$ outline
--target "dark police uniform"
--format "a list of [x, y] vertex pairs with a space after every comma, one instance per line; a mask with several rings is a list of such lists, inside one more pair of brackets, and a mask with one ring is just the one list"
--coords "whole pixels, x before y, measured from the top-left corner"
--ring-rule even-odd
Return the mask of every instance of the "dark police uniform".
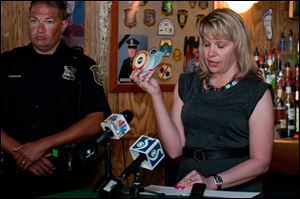
[[[104, 112], [105, 118], [111, 113], [105, 93], [101, 83], [90, 67], [96, 64], [91, 58], [76, 50], [68, 48], [62, 41], [53, 55], [43, 55], [36, 52], [31, 44], [1, 54], [1, 127], [11, 136], [22, 143], [38, 140], [43, 137], [51, 135], [61, 131], [69, 127], [90, 113], [97, 112]], [[49, 189], [55, 192], [55, 185], [51, 182], [60, 183], [56, 187], [67, 186], [65, 181], [67, 177], [62, 180], [61, 176], [64, 172], [63, 166], [58, 164], [56, 173], [48, 178], [53, 178], [50, 182]], [[12, 159], [13, 165], [9, 161], [4, 163], [1, 162], [2, 166], [8, 165], [10, 172], [15, 173], [16, 165]], [[33, 178], [37, 178], [37, 186], [42, 185], [41, 179], [47, 181], [47, 177], [34, 177], [29, 179], [34, 183]], [[12, 174], [8, 171], [0, 174], [7, 175], [9, 179], [13, 181], [9, 174]], [[29, 174], [18, 172], [17, 179], [21, 175], [32, 176]]]
[[[121, 68], [118, 79], [120, 83], [132, 82], [134, 81], [129, 78], [131, 73], [132, 73], [132, 66], [133, 58], [127, 57], [129, 58], [127, 58], [123, 60]], [[128, 48], [137, 48], [137, 45], [139, 45], [139, 43], [136, 39], [132, 38], [131, 38], [126, 41], [127, 45], [128, 43]]]

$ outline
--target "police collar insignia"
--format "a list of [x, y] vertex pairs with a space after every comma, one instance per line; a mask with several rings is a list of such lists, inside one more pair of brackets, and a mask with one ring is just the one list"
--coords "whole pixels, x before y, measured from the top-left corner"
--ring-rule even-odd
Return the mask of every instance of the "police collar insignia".
[[64, 70], [65, 69], [63, 74], [62, 75], [63, 79], [74, 81], [75, 79], [75, 73], [77, 70], [72, 66], [64, 66]]

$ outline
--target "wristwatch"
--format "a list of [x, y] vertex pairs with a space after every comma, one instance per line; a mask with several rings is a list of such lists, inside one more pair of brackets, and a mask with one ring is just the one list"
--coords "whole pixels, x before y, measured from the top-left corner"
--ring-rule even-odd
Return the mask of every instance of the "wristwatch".
[[223, 182], [222, 177], [218, 175], [213, 175], [213, 181], [216, 185], [217, 186], [217, 190], [221, 190]]

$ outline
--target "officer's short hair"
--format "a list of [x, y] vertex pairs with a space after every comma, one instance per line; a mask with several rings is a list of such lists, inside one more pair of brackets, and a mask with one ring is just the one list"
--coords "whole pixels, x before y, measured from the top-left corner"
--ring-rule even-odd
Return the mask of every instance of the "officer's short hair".
[[59, 14], [61, 19], [63, 20], [67, 19], [67, 17], [66, 2], [64, 1], [31, 1], [30, 7], [29, 10], [31, 11], [32, 6], [38, 4], [43, 4], [47, 5], [51, 7], [54, 7], [59, 9]]

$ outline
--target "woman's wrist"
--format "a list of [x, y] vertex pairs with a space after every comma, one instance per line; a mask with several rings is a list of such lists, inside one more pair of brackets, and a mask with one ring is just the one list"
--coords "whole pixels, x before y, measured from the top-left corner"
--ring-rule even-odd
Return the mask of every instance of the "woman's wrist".
[[218, 187], [217, 186], [214, 182], [214, 176], [209, 176], [207, 179], [206, 183], [207, 187], [207, 189], [212, 190], [217, 190]]
[[213, 182], [215, 185], [217, 190], [221, 190], [222, 189], [223, 181], [222, 177], [219, 175], [215, 174], [214, 176], [213, 174]]

